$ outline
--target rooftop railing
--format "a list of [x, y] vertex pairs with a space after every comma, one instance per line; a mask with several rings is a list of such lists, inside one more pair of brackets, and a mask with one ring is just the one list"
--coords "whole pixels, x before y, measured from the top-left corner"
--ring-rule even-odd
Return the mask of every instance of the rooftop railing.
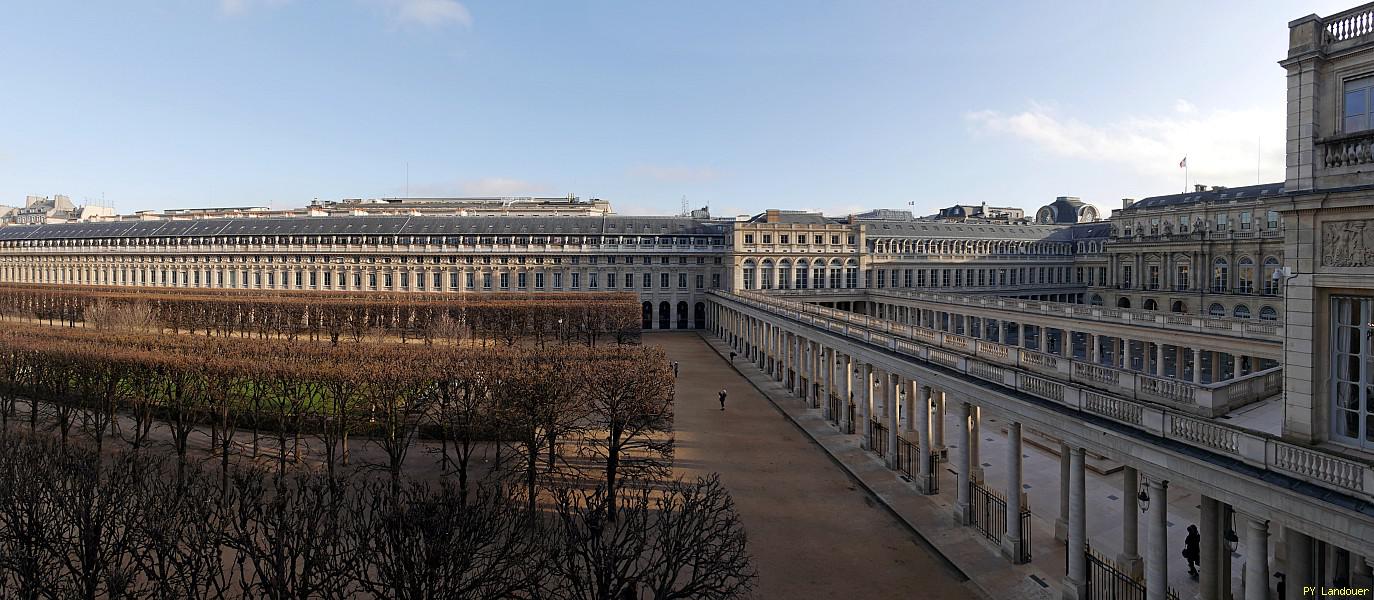
[[[1271, 434], [1232, 426], [1185, 410], [1190, 401], [1199, 406], [1251, 394], [1270, 395], [1281, 390], [1282, 376], [1277, 367], [1219, 384], [1199, 385], [1108, 368], [1074, 370], [1074, 360], [1011, 347], [981, 354], [978, 349], [1000, 345], [979, 341], [972, 354], [951, 349], [943, 332], [913, 326], [882, 322], [878, 319], [752, 293], [742, 294], [713, 290], [714, 296], [829, 331], [891, 352], [945, 367], [967, 376], [1062, 405], [1074, 411], [1092, 414], [1162, 438], [1207, 450], [1314, 485], [1374, 501], [1374, 466], [1326, 449], [1293, 444]], [[967, 345], [967, 338], [954, 337], [950, 345]]]

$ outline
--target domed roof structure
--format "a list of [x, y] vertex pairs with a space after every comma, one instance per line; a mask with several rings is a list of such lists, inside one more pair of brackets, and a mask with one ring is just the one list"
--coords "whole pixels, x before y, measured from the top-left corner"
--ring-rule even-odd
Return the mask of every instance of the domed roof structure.
[[1085, 203], [1076, 197], [1057, 197], [1055, 201], [1039, 209], [1036, 214], [1036, 224], [1074, 224], [1095, 221], [1099, 219], [1099, 213], [1095, 207]]

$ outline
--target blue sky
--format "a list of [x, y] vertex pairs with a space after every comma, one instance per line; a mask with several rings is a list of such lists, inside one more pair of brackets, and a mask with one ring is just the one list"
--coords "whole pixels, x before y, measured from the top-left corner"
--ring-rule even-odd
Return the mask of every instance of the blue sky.
[[1076, 195], [1105, 208], [1120, 207], [1120, 198], [1173, 193], [1184, 187], [1178, 161], [1187, 153], [1195, 182], [1231, 186], [1281, 180], [1285, 56], [1288, 21], [1308, 13], [1331, 14], [1354, 4], [1319, 1], [1068, 3], [734, 1], [604, 2], [477, 0], [182, 0], [103, 2], [47, 1], [0, 4], [0, 204], [22, 204], [24, 195], [66, 193], [79, 203], [104, 199], [121, 211], [198, 206], [300, 206], [311, 200], [404, 195], [408, 165], [411, 195], [535, 195], [601, 197], [626, 213], [676, 213], [682, 196], [719, 214], [755, 213], [769, 207], [847, 213], [863, 207], [914, 208], [924, 214], [958, 202], [1038, 207], [1061, 195]]

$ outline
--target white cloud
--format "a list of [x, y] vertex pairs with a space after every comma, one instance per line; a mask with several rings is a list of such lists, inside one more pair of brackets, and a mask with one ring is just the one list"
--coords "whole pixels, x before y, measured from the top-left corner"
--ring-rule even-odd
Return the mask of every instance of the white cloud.
[[472, 26], [472, 15], [465, 6], [456, 0], [380, 0], [393, 23], [399, 26], [412, 25], [431, 28], [435, 28], [451, 25]]
[[667, 166], [641, 165], [628, 170], [631, 176], [666, 183], [700, 183], [712, 181], [720, 178], [721, 173], [715, 169], [706, 167]]
[[1179, 177], [1178, 161], [1187, 155], [1192, 180], [1215, 185], [1242, 185], [1255, 183], [1258, 145], [1262, 141], [1263, 178], [1267, 181], [1277, 181], [1283, 177], [1284, 150], [1281, 143], [1285, 117], [1280, 110], [1258, 108], [1202, 111], [1185, 101], [1175, 103], [1175, 113], [1164, 116], [1127, 117], [1112, 123], [1092, 124], [1059, 115], [1051, 108], [1034, 103], [1029, 110], [1013, 114], [990, 110], [972, 112], [965, 115], [977, 134], [1016, 138], [1057, 156], [1092, 162], [1117, 164], [1146, 176], [1165, 178]]

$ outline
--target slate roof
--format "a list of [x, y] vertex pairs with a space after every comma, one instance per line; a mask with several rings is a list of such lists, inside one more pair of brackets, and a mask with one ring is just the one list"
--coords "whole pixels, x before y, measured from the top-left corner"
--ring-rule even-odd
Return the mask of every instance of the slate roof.
[[626, 216], [580, 217], [569, 216], [543, 217], [480, 216], [466, 217], [434, 216], [346, 216], [204, 219], [200, 220], [73, 223], [7, 226], [0, 228], [0, 240], [153, 237], [202, 237], [248, 235], [546, 235], [570, 234], [669, 235], [718, 235], [726, 233], [727, 225], [679, 217]]
[[1240, 200], [1256, 200], [1274, 197], [1284, 194], [1284, 183], [1280, 182], [1197, 192], [1191, 192], [1145, 198], [1122, 210], [1128, 212], [1139, 209], [1161, 208], [1173, 206], [1180, 206], [1204, 203], [1226, 202]]

